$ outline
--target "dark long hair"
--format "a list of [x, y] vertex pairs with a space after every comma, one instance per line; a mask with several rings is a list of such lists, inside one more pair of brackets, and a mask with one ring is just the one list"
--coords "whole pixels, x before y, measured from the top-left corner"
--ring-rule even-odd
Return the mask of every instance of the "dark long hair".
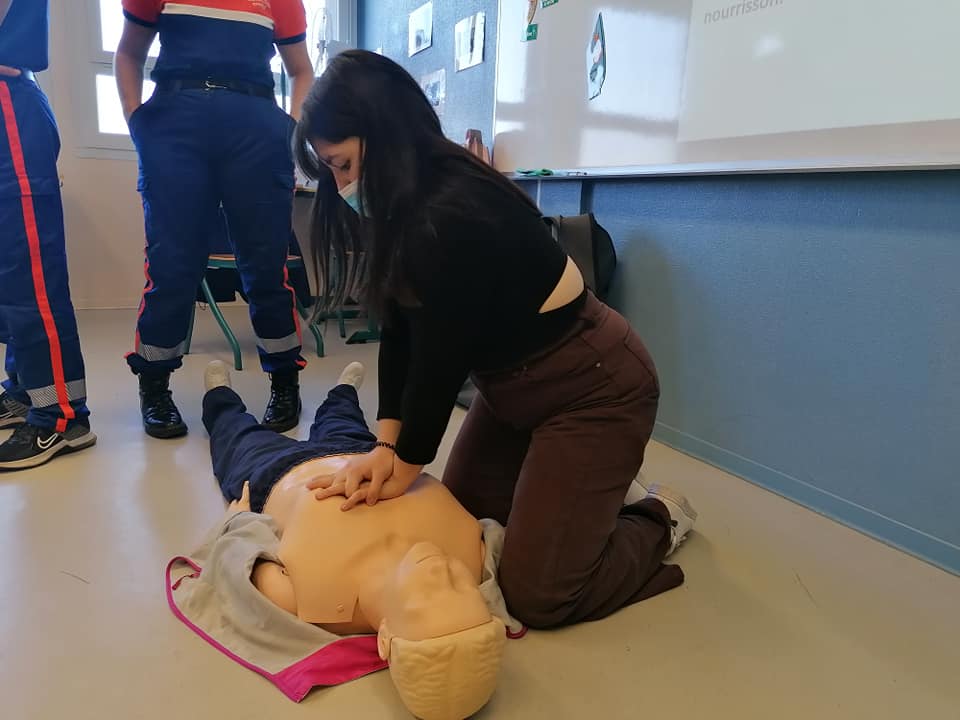
[[[308, 93], [294, 139], [296, 159], [303, 172], [318, 183], [312, 215], [311, 234], [314, 262], [321, 287], [318, 312], [335, 310], [343, 303], [346, 291], [354, 285], [359, 263], [348, 259], [365, 253], [368, 288], [365, 300], [374, 311], [381, 311], [384, 301], [407, 286], [401, 266], [405, 248], [431, 231], [428, 209], [466, 215], [474, 222], [484, 222], [484, 212], [476, 205], [476, 191], [486, 189], [499, 190], [503, 201], [518, 203], [537, 215], [540, 211], [513, 182], [444, 136], [438, 116], [414, 78], [398, 64], [378, 54], [360, 50], [350, 50], [334, 57]], [[319, 161], [310, 140], [338, 143], [358, 136], [363, 152], [360, 170], [360, 214], [356, 214], [341, 200], [331, 171]]]

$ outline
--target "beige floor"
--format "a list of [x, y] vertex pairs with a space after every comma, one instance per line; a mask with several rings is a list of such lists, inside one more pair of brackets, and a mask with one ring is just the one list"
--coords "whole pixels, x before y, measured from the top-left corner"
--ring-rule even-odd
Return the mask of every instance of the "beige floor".
[[[639, 718], [891, 718], [960, 718], [960, 580], [871, 540], [753, 486], [660, 445], [652, 445], [646, 475], [686, 491], [702, 515], [697, 531], [674, 558], [688, 573], [685, 586], [600, 622], [551, 633], [534, 633], [509, 645], [500, 689], [482, 717], [510, 719]], [[98, 447], [31, 471], [0, 476], [0, 557], [5, 573], [0, 588], [0, 716], [3, 720], [221, 718], [230, 720], [300, 718], [406, 718], [385, 673], [313, 694], [297, 707], [265, 681], [220, 656], [179, 624], [166, 608], [161, 574], [169, 556], [189, 550], [224, 510], [210, 471], [205, 435], [199, 420], [202, 369], [211, 357], [230, 358], [209, 314], [199, 316], [194, 353], [175, 377], [175, 392], [192, 430], [187, 438], [166, 442], [147, 439], [140, 430], [134, 378], [126, 372], [122, 356], [130, 339], [131, 311], [100, 311], [80, 313]], [[374, 411], [376, 346], [344, 346], [331, 326], [327, 359], [313, 357], [303, 379], [309, 414], [347, 359], [367, 361], [371, 379], [360, 393], [368, 413]], [[234, 384], [258, 415], [268, 392], [252, 351], [245, 372], [234, 374]], [[227, 313], [248, 348], [253, 347], [243, 307], [233, 307]], [[458, 410], [440, 459], [462, 417]]]

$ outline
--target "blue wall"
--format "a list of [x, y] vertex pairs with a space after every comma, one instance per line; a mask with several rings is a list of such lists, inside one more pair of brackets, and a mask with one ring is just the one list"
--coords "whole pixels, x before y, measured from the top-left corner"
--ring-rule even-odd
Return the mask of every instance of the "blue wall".
[[[418, 80], [424, 75], [442, 68], [446, 69], [447, 102], [443, 120], [444, 130], [448, 137], [462, 144], [467, 129], [474, 128], [482, 131], [485, 145], [492, 143], [498, 0], [433, 0], [434, 27], [432, 47], [408, 58], [408, 13], [424, 4], [427, 0], [358, 0], [358, 32], [360, 46], [370, 50], [382, 48], [383, 54], [400, 63]], [[486, 12], [485, 24], [484, 63], [457, 73], [455, 69], [454, 27], [457, 22], [478, 12]]]
[[[960, 173], [950, 171], [654, 178], [591, 182], [549, 181], [527, 184], [548, 214], [593, 211], [616, 240], [620, 263], [611, 303], [625, 314], [648, 343], [661, 374], [663, 395], [656, 438], [950, 570], [960, 573]], [[479, 113], [485, 117], [492, 106], [493, 56], [488, 54], [489, 105]], [[384, 8], [408, 3], [367, 0], [361, 4]]]

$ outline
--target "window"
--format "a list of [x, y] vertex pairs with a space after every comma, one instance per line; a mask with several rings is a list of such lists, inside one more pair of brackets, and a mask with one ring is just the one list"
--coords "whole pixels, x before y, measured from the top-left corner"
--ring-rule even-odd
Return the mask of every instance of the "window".
[[[114, 54], [122, 33], [124, 20], [119, 0], [85, 0], [81, 7], [86, 6], [89, 23], [89, 56], [88, 71], [79, 74], [76, 84], [79, 104], [87, 116], [84, 144], [90, 149], [130, 151], [132, 148], [116, 88], [113, 71]], [[308, 22], [307, 45], [315, 71], [321, 71], [332, 44], [352, 43], [355, 35], [355, 0], [303, 0]], [[144, 100], [152, 94], [154, 86], [149, 77], [160, 51], [159, 38], [151, 47], [145, 69]], [[288, 108], [289, 102], [281, 96], [284, 85], [281, 59], [277, 52], [271, 64], [274, 73], [278, 105]]]

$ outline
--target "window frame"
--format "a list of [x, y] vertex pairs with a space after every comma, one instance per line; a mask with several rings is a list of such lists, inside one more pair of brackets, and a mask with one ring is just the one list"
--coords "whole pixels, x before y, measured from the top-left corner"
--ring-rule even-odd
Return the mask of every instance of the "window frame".
[[[79, 62], [73, 64], [71, 83], [73, 103], [77, 113], [79, 135], [78, 155], [82, 157], [135, 160], [137, 155], [129, 134], [102, 133], [99, 127], [99, 112], [96, 83], [98, 75], [114, 76], [113, 66], [115, 53], [103, 49], [101, 18], [101, 0], [83, 0], [81, 10], [87, 20], [85, 30], [80, 35]], [[334, 26], [338, 45], [356, 46], [357, 30], [357, 0], [328, 0], [335, 8]], [[155, 65], [157, 59], [149, 56], [144, 69], [145, 80], [149, 82], [149, 76]], [[276, 91], [279, 97], [280, 79], [279, 73], [274, 73]], [[116, 0], [117, 13], [122, 13], [120, 2]]]

